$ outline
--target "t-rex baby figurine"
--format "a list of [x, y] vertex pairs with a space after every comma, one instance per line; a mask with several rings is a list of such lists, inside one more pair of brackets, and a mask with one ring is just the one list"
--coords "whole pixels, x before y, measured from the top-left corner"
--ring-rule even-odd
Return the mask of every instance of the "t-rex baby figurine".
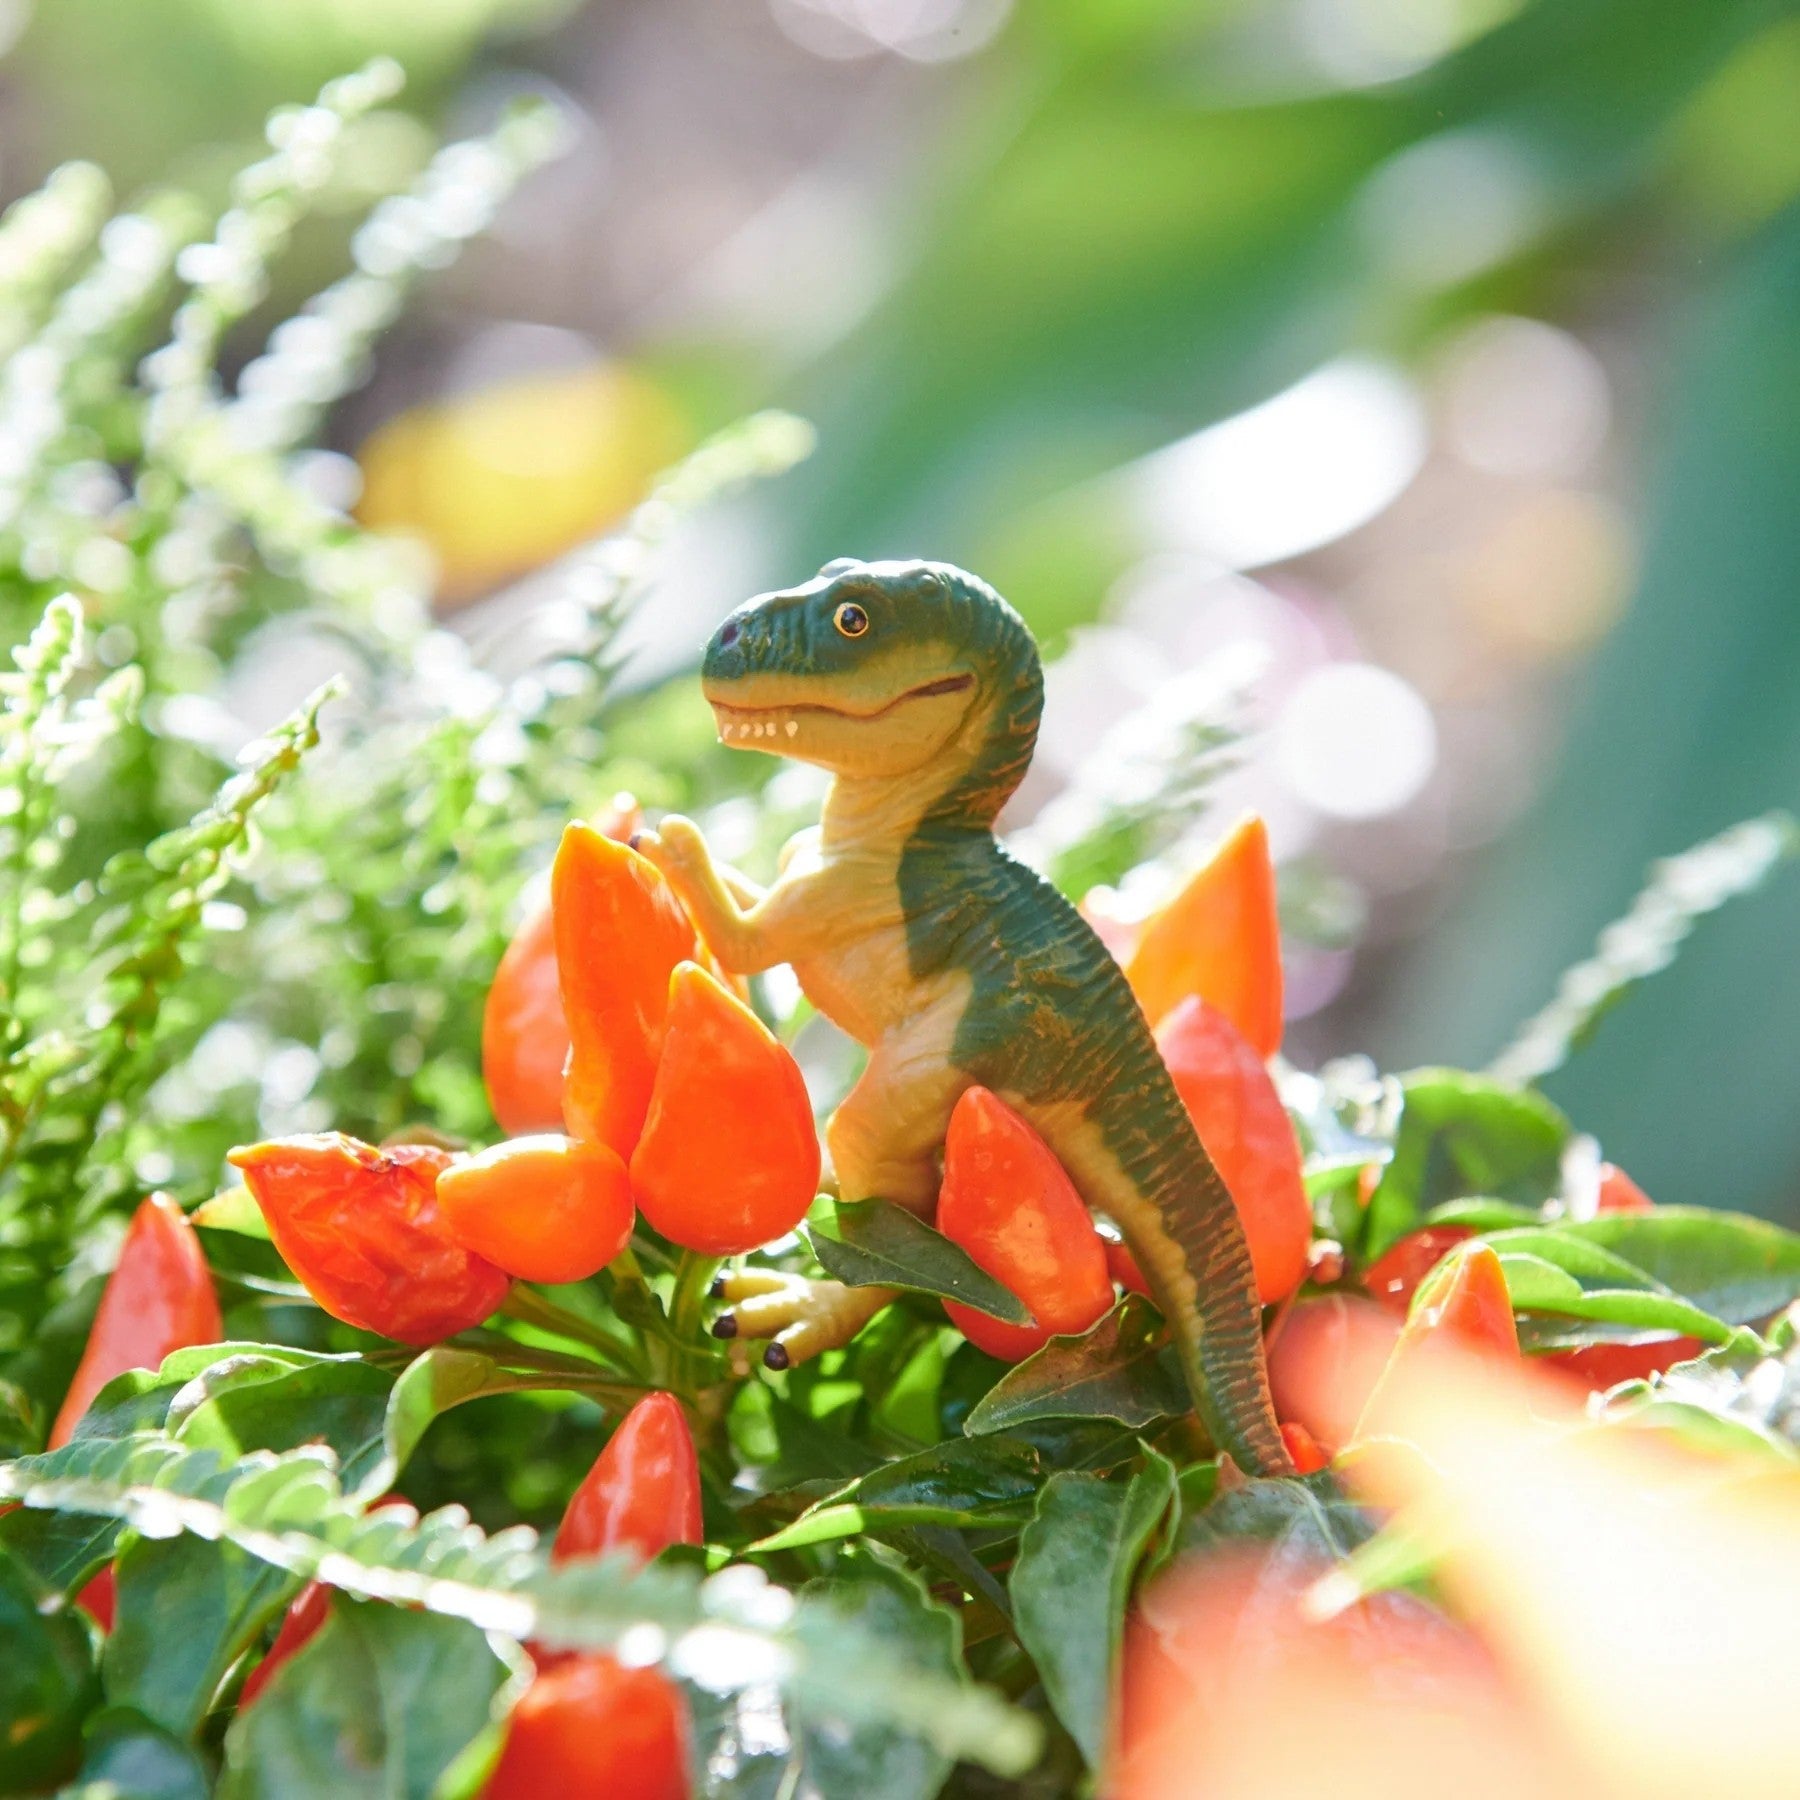
[[[1033, 756], [1044, 689], [1036, 643], [1018, 614], [983, 581], [944, 563], [834, 561], [807, 584], [755, 598], [728, 617], [708, 646], [701, 679], [724, 743], [816, 763], [834, 776], [817, 831], [798, 838], [776, 883], [765, 892], [719, 873], [695, 824], [673, 816], [638, 842], [680, 894], [719, 963], [744, 975], [788, 962], [811, 1003], [869, 1050], [867, 1069], [828, 1124], [827, 1143], [842, 1199], [885, 1198], [928, 1216], [936, 1201], [947, 1121], [961, 1092], [980, 1083], [1021, 1114], [1052, 1147], [1090, 1208], [1113, 1219], [1136, 1257], [1171, 1328], [1195, 1402], [1220, 1448], [1252, 1474], [1290, 1471], [1270, 1400], [1251, 1259], [1233, 1204], [1159, 1056], [1149, 1025], [1119, 967], [1070, 903], [994, 839], [994, 820]], [[892, 1295], [817, 1282], [784, 1312], [763, 1307], [758, 1331], [818, 1316], [807, 1347], [844, 1339]]]

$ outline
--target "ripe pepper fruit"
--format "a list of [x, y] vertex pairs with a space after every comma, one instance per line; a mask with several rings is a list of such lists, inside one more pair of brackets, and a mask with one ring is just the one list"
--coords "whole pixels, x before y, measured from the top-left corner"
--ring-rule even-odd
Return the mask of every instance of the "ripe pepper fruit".
[[747, 1252], [795, 1229], [817, 1193], [821, 1155], [804, 1078], [790, 1053], [745, 1005], [693, 962], [683, 962], [669, 978], [666, 1033], [644, 1128], [630, 1162], [631, 1187], [645, 1219], [675, 1244], [718, 1257]]
[[1199, 996], [1224, 1013], [1262, 1059], [1279, 1049], [1282, 1027], [1283, 986], [1274, 874], [1264, 822], [1252, 813], [1238, 822], [1176, 897], [1145, 924], [1125, 968], [1127, 977], [1152, 1025], [1157, 1025], [1189, 996]]
[[643, 856], [586, 825], [574, 822], [565, 829], [551, 873], [554, 934], [562, 1004], [571, 1039], [562, 1092], [563, 1123], [570, 1136], [604, 1143], [627, 1159], [638, 1142], [650, 1103], [664, 1031], [672, 970], [698, 953], [694, 928], [660, 872]]
[[1421, 1227], [1399, 1239], [1364, 1271], [1363, 1284], [1369, 1295], [1404, 1316], [1419, 1285], [1455, 1246], [1474, 1234], [1470, 1228], [1453, 1224]]
[[551, 1800], [552, 1796], [603, 1795], [606, 1800], [684, 1800], [691, 1793], [684, 1710], [679, 1690], [655, 1668], [626, 1668], [607, 1655], [573, 1655], [540, 1671], [511, 1714], [500, 1758], [483, 1791], [484, 1800]]
[[1156, 1041], [1199, 1135], [1234, 1201], [1247, 1238], [1261, 1301], [1268, 1305], [1292, 1295], [1306, 1275], [1312, 1236], [1312, 1217], [1303, 1182], [1299, 1144], [1281, 1099], [1261, 1059], [1224, 1013], [1196, 997], [1183, 1001], [1159, 1028]]
[[50, 1448], [67, 1443], [78, 1421], [102, 1387], [117, 1376], [136, 1367], [154, 1369], [174, 1350], [218, 1342], [222, 1334], [221, 1313], [208, 1266], [197, 1236], [178, 1204], [168, 1194], [153, 1193], [139, 1205], [125, 1236], [117, 1264], [104, 1289], [84, 1353], [52, 1428]]
[[1436, 1358], [1446, 1339], [1486, 1359], [1517, 1365], [1521, 1356], [1514, 1314], [1501, 1261], [1491, 1246], [1476, 1241], [1455, 1250], [1419, 1289], [1411, 1310], [1357, 1426], [1356, 1438], [1378, 1435], [1383, 1431], [1384, 1389], [1405, 1379], [1415, 1365]]
[[1290, 1421], [1280, 1425], [1280, 1435], [1297, 1474], [1304, 1476], [1318, 1472], [1328, 1466], [1330, 1459], [1306, 1425]]
[[1675, 1364], [1701, 1355], [1706, 1347], [1699, 1339], [1684, 1335], [1665, 1335], [1634, 1342], [1598, 1342], [1544, 1355], [1541, 1362], [1572, 1377], [1591, 1393], [1602, 1393], [1623, 1382], [1644, 1379], [1666, 1371]]
[[1018, 1361], [1040, 1349], [1054, 1335], [1078, 1334], [1090, 1328], [1114, 1303], [1104, 1244], [1086, 1208], [1055, 1155], [1029, 1125], [986, 1088], [968, 1088], [953, 1111], [946, 1138], [944, 1176], [936, 1214], [937, 1229], [967, 1252], [976, 1264], [1015, 1294], [1033, 1314], [1033, 1326], [1013, 1326], [952, 1300], [943, 1304], [953, 1323], [981, 1350], [1006, 1361]]
[[625, 1166], [606, 1145], [549, 1134], [512, 1139], [449, 1165], [437, 1179], [436, 1196], [444, 1226], [455, 1241], [518, 1279], [554, 1284], [585, 1280], [614, 1259], [629, 1241], [635, 1216]]
[[[563, 1076], [571, 1043], [559, 984], [552, 905], [547, 885], [525, 916], [500, 961], [484, 1005], [482, 1037], [482, 1074], [494, 1116], [509, 1137], [562, 1129]], [[606, 838], [625, 843], [642, 826], [642, 814], [633, 796], [620, 792], [593, 824]]]
[[380, 1150], [338, 1133], [298, 1136], [235, 1149], [228, 1158], [243, 1173], [281, 1255], [317, 1303], [332, 1316], [354, 1326], [416, 1346], [430, 1345], [481, 1322], [499, 1307], [511, 1285], [504, 1271], [453, 1241], [441, 1216], [435, 1192], [437, 1178], [455, 1157], [433, 1144], [403, 1144]]
[[1271, 1328], [1266, 1348], [1271, 1392], [1278, 1418], [1302, 1426], [1327, 1456], [1335, 1455], [1350, 1438], [1379, 1377], [1387, 1349], [1398, 1335], [1388, 1312], [1354, 1295], [1335, 1293], [1299, 1298]]
[[1655, 1210], [1654, 1203], [1627, 1173], [1610, 1163], [1603, 1163], [1600, 1168], [1596, 1212], [1600, 1214], [1644, 1213]]
[[700, 1544], [703, 1540], [699, 1468], [692, 1435], [680, 1403], [669, 1393], [657, 1391], [636, 1404], [620, 1424], [577, 1489], [564, 1514], [550, 1556], [556, 1564], [622, 1550], [645, 1562], [673, 1544]]

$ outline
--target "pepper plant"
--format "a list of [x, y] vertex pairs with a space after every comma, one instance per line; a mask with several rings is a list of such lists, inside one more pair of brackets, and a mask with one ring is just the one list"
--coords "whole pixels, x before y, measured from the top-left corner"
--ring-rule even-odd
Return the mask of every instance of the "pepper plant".
[[[385, 102], [395, 76], [380, 64], [271, 121], [269, 155], [239, 177], [222, 215], [173, 192], [114, 215], [97, 171], [69, 169], [1, 221], [0, 617], [13, 640], [0, 743], [0, 1791], [248, 1796], [599, 1793], [866, 1796], [1156, 1794], [1119, 1704], [1121, 1643], [1150, 1629], [1169, 1572], [1249, 1545], [1456, 1640], [1479, 1632], [1436, 1536], [1384, 1511], [1356, 1474], [1371, 1444], [1411, 1430], [1400, 1390], [1446, 1341], [1504, 1370], [1556, 1368], [1607, 1429], [1654, 1432], [1785, 1480], [1800, 1450], [1794, 1380], [1800, 1237], [1680, 1195], [1656, 1206], [1537, 1087], [1704, 914], [1760, 883], [1797, 845], [1792, 821], [1770, 814], [1673, 860], [1485, 1072], [1283, 1062], [1276, 882], [1261, 829], [1239, 825], [1119, 955], [1251, 1239], [1272, 1378], [1296, 1477], [1248, 1481], [1204, 1439], [1130, 1255], [1085, 1213], [1055, 1158], [998, 1096], [971, 1089], [952, 1120], [937, 1220], [823, 1194], [817, 1128], [850, 1054], [776, 982], [731, 982], [631, 839], [647, 774], [656, 804], [751, 809], [750, 855], [771, 858], [792, 811], [668, 722], [681, 690], [631, 688], [615, 645], [674, 516], [806, 453], [804, 426], [763, 415], [702, 446], [627, 522], [560, 570], [565, 632], [534, 667], [502, 677], [432, 619], [410, 563], [306, 486], [307, 445], [418, 275], [479, 227], [557, 137], [538, 110], [444, 151], [352, 241], [353, 271], [279, 328], [228, 394], [215, 370], [359, 112]], [[1233, 735], [1226, 693], [1116, 805], [1099, 777], [1022, 843], [1074, 896], [1184, 842]], [[342, 675], [241, 752], [228, 741], [230, 674], [262, 635], [303, 629], [340, 647]], [[816, 1277], [901, 1292], [847, 1345], [816, 1354], [805, 1323], [762, 1337], [758, 1304]], [[1392, 1322], [1361, 1388], [1316, 1373], [1382, 1317]]]

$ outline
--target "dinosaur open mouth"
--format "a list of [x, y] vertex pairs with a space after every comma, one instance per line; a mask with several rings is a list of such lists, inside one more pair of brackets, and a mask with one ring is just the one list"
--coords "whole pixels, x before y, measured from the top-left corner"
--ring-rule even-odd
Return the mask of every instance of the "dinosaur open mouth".
[[853, 724], [869, 723], [887, 717], [913, 701], [965, 691], [974, 685], [974, 676], [964, 673], [936, 679], [907, 690], [880, 706], [866, 712], [812, 701], [754, 707], [739, 706], [722, 699], [711, 699], [721, 740], [796, 737], [806, 716], [835, 718]]

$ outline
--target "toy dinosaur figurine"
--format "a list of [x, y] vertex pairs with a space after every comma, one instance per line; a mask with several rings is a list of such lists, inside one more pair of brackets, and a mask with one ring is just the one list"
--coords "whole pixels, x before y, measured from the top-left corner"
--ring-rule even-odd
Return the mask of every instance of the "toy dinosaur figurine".
[[[1028, 1120], [1054, 1150], [1089, 1207], [1117, 1223], [1169, 1323], [1196, 1403], [1220, 1447], [1253, 1474], [1289, 1470], [1269, 1396], [1251, 1260], [1234, 1207], [1160, 1058], [1148, 1024], [1120, 969], [1070, 903], [995, 841], [993, 821], [1030, 763], [1041, 717], [1043, 686], [1037, 645], [1018, 614], [981, 580], [946, 564], [834, 561], [809, 583], [748, 601], [720, 626], [706, 652], [702, 683], [724, 743], [816, 763], [834, 775], [817, 833], [801, 834], [767, 892], [719, 872], [692, 822], [672, 817], [638, 843], [676, 888], [720, 963], [745, 975], [788, 962], [812, 1003], [870, 1051], [865, 1072], [828, 1124], [827, 1143], [842, 1199], [881, 1198], [930, 1214], [950, 1111], [966, 1087], [983, 1084]], [[844, 1340], [893, 1295], [822, 1282], [749, 1301], [735, 1323], [803, 1352]]]

